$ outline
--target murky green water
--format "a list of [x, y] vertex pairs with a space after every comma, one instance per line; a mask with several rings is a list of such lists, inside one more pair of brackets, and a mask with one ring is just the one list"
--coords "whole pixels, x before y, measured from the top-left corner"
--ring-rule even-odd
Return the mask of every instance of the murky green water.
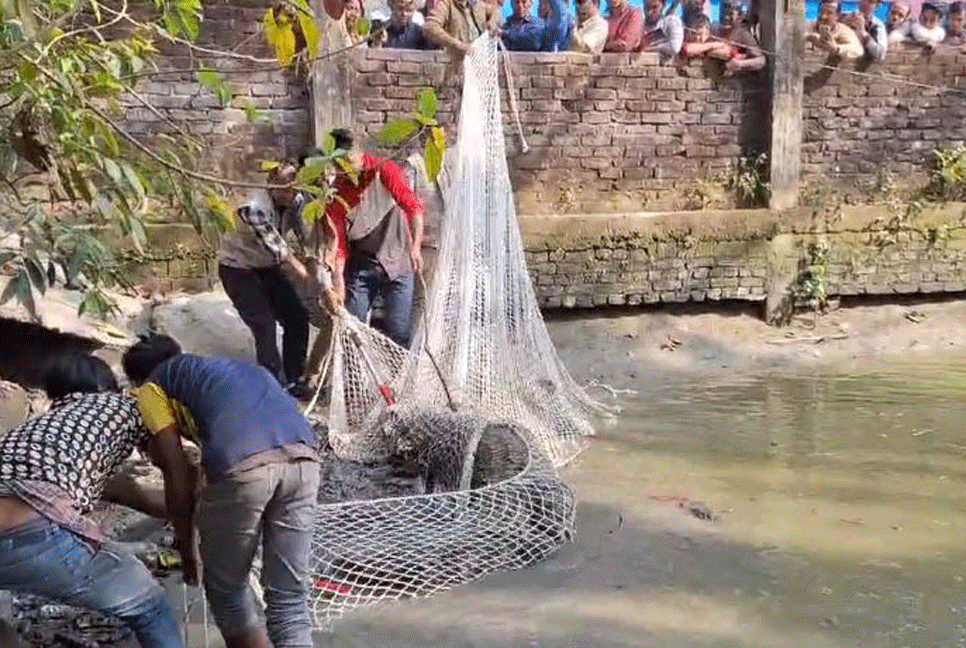
[[[745, 378], [660, 385], [631, 398], [616, 428], [603, 431], [570, 474], [584, 506], [581, 544], [598, 541], [618, 555], [603, 585], [617, 587], [638, 612], [639, 628], [661, 645], [966, 647], [966, 358], [797, 374], [769, 374]], [[674, 495], [704, 501], [721, 516], [714, 525], [690, 519], [673, 501]]]
[[[530, 569], [496, 575], [434, 598], [357, 611], [317, 645], [341, 648], [371, 646], [473, 648], [952, 648], [966, 644], [966, 359], [941, 360], [799, 374], [778, 374], [651, 385], [629, 401], [616, 427], [603, 430], [563, 476], [578, 494], [576, 541]], [[697, 519], [676, 504], [676, 497], [703, 501], [720, 516], [715, 523]]]

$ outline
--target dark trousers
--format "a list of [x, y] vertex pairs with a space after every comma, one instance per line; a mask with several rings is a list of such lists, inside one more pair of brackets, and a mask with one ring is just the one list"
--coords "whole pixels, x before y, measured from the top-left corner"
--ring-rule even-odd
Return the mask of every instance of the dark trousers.
[[[242, 319], [252, 332], [255, 341], [256, 357], [259, 364], [267, 368], [283, 385], [300, 380], [303, 375], [309, 335], [309, 317], [295, 289], [279, 267], [252, 269], [242, 269], [219, 265], [219, 276], [225, 290]], [[281, 358], [278, 350], [276, 322], [282, 325], [283, 333], [283, 345]]]
[[346, 294], [346, 309], [358, 319], [365, 321], [376, 296], [381, 296], [384, 309], [383, 319], [374, 327], [404, 348], [409, 348], [412, 332], [412, 319], [415, 277], [412, 270], [395, 279], [390, 279], [380, 263], [374, 258], [358, 254], [351, 255], [345, 272]]

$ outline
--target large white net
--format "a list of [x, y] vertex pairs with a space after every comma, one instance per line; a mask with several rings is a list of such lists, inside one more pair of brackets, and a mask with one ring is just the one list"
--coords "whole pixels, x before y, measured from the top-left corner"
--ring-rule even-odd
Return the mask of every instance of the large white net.
[[507, 167], [499, 89], [497, 41], [484, 35], [466, 56], [456, 158], [440, 235], [439, 252], [422, 319], [409, 352], [345, 314], [334, 322], [330, 372], [332, 393], [326, 444], [330, 485], [345, 473], [381, 465], [405, 466], [415, 478], [394, 497], [373, 499], [357, 492], [323, 492], [313, 549], [316, 578], [313, 605], [320, 626], [353, 607], [393, 598], [428, 595], [498, 570], [529, 566], [566, 543], [573, 529], [573, 495], [556, 475], [556, 468], [574, 457], [592, 432], [591, 417], [600, 410], [568, 374], [550, 341], [528, 276]]

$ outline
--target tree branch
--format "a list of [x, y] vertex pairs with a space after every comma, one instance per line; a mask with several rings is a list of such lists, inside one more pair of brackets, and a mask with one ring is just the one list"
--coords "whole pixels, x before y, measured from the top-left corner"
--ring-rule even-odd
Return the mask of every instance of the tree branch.
[[[248, 67], [225, 69], [215, 67], [210, 68], [224, 75], [245, 75], [257, 72], [268, 72], [288, 69], [291, 65], [284, 65], [273, 59], [271, 65], [256, 67]], [[194, 73], [199, 71], [195, 68], [174, 68], [161, 70], [150, 70], [116, 77], [118, 81], [125, 81], [174, 74]], [[308, 64], [324, 60], [356, 48], [366, 43], [367, 39], [312, 57], [307, 58], [304, 63]], [[385, 25], [370, 33], [369, 38], [380, 34], [387, 29]]]
[[77, 36], [83, 33], [92, 32], [96, 33], [103, 29], [106, 29], [116, 24], [125, 18], [128, 18], [127, 14], [128, 8], [128, 0], [123, 0], [122, 8], [119, 12], [112, 10], [110, 11], [116, 14], [114, 19], [102, 25], [100, 24], [86, 27], [63, 33], [53, 38], [44, 48], [34, 64], [39, 64], [49, 53], [55, 44], [64, 39]]
[[171, 162], [158, 155], [132, 135], [125, 130], [100, 109], [88, 103], [85, 103], [86, 108], [101, 118], [116, 132], [152, 160], [168, 169], [186, 177], [201, 181], [228, 187], [267, 189], [284, 189], [286, 185], [271, 185], [271, 184], [229, 180], [206, 174], [193, 171]]

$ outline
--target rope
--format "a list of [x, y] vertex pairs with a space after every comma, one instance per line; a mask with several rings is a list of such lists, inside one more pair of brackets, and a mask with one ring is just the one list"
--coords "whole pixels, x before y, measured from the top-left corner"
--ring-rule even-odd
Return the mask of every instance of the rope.
[[516, 99], [516, 89], [511, 68], [509, 61], [509, 53], [506, 49], [501, 40], [497, 40], [498, 49], [503, 51], [503, 60], [509, 98], [512, 113], [517, 131], [521, 144], [521, 149], [523, 153], [528, 153], [530, 149], [525, 138]]

